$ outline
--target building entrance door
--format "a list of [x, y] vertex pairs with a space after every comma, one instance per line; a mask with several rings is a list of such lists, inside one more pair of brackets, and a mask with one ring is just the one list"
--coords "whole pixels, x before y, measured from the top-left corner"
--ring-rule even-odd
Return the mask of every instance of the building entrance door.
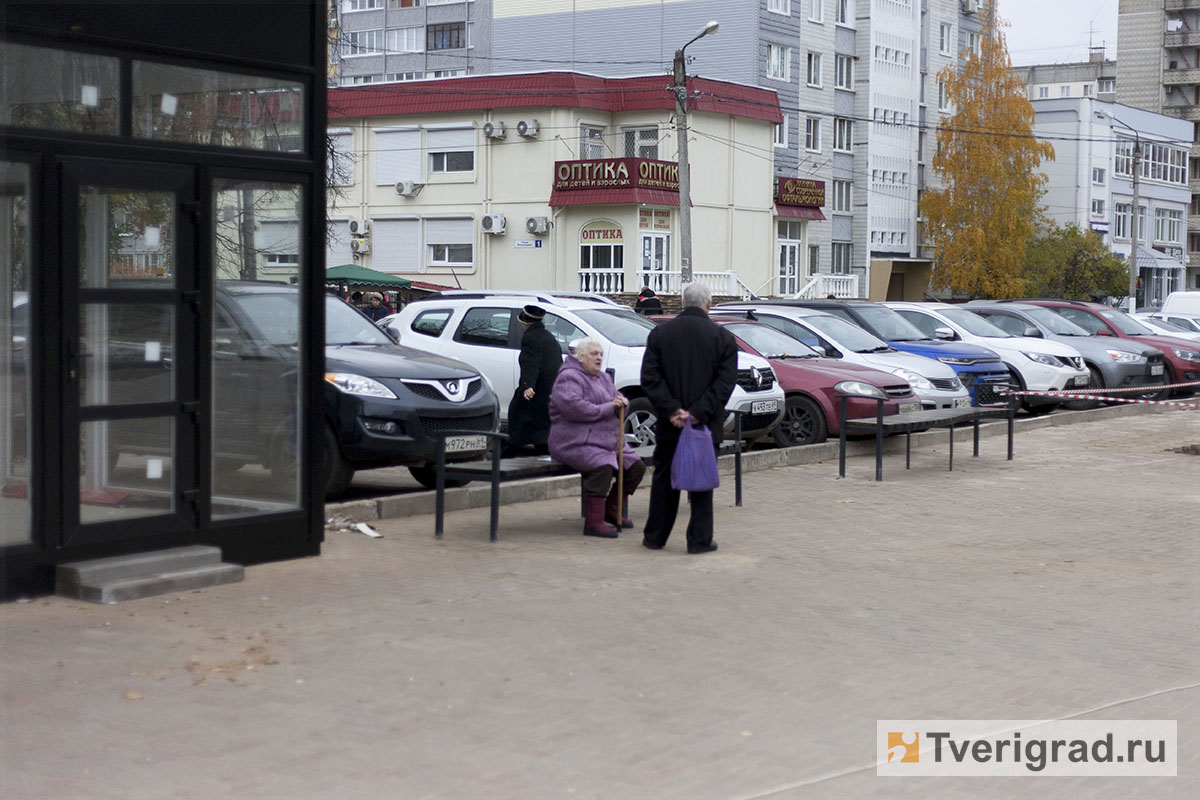
[[186, 539], [199, 524], [200, 364], [200, 293], [197, 274], [196, 189], [193, 169], [71, 159], [63, 165], [62, 220], [63, 315], [59, 321], [66, 354], [60, 372], [62, 426], [61, 546], [82, 546], [124, 538]]

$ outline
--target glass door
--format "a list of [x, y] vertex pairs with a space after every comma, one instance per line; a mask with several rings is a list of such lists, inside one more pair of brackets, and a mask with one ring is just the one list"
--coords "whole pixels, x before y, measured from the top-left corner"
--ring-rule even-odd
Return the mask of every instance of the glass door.
[[673, 285], [668, 270], [670, 262], [670, 234], [641, 231], [641, 271], [644, 286], [648, 286], [659, 293], [674, 293], [678, 291]]
[[199, 474], [197, 453], [199, 432], [198, 335], [200, 297], [195, 266], [195, 188], [191, 171], [92, 161], [66, 164], [64, 171], [63, 216], [64, 315], [62, 321], [66, 353], [63, 376], [63, 479], [64, 545], [126, 537], [180, 534], [194, 529], [198, 523]]

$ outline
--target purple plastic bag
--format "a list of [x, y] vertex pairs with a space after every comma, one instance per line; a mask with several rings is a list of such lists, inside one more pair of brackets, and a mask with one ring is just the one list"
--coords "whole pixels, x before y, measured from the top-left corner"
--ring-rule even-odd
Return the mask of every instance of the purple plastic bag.
[[703, 425], [692, 426], [690, 422], [683, 427], [671, 464], [671, 480], [673, 489], [683, 491], [711, 491], [719, 486], [718, 466], [712, 436], [708, 428]]

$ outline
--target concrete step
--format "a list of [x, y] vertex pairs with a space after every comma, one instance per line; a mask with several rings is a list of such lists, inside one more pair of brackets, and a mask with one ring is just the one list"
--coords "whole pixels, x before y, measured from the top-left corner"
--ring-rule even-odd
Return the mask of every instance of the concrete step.
[[219, 547], [192, 546], [70, 563], [59, 565], [56, 572], [56, 591], [60, 595], [96, 603], [110, 603], [240, 581], [244, 578], [244, 569], [239, 565], [221, 563]]

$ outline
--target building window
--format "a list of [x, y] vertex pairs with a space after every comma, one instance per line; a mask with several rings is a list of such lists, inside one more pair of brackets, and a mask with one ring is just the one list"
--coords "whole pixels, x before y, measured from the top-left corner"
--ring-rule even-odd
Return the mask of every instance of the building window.
[[1097, 86], [1098, 93], [1110, 93], [1115, 92], [1115, 87], [1116, 79], [1111, 77], [1102, 77], [1098, 79]]
[[431, 174], [461, 173], [474, 171], [475, 140], [474, 128], [456, 128], [454, 129], [436, 129], [427, 131], [427, 147], [429, 154], [429, 166]]
[[818, 245], [810, 245], [808, 249], [808, 265], [810, 274], [814, 274], [819, 271], [820, 255], [820, 249]]
[[840, 89], [853, 90], [853, 70], [854, 60], [852, 56], [842, 55], [836, 55], [835, 60], [835, 86]]
[[468, 47], [467, 22], [462, 22], [432, 24], [427, 27], [426, 34], [426, 49], [430, 51], [463, 48]]
[[580, 244], [580, 292], [620, 293], [625, 291], [623, 258], [624, 252], [624, 244]]
[[774, 125], [773, 142], [774, 146], [786, 148], [788, 145], [788, 117], [784, 115], [781, 123]]
[[623, 139], [623, 157], [630, 158], [658, 159], [658, 142], [659, 138], [657, 128], [641, 128], [639, 129], [629, 129], [622, 131]]
[[419, 26], [387, 30], [387, 40], [389, 52], [398, 53], [422, 52], [424, 40], [423, 29]]
[[939, 51], [945, 55], [952, 55], [953, 32], [953, 28], [951, 24], [947, 23], [941, 23], [940, 28]]
[[1182, 243], [1181, 233], [1182, 227], [1182, 212], [1162, 209], [1155, 209], [1155, 241], [1173, 244]]
[[349, 132], [340, 132], [327, 134], [326, 171], [328, 184], [332, 186], [350, 186], [354, 184], [354, 163], [355, 159], [353, 134]]
[[373, 9], [383, 8], [383, 0], [345, 0], [344, 11], [348, 12]]
[[947, 93], [946, 81], [938, 80], [938, 107], [939, 111], [949, 111], [949, 105]]
[[852, 209], [852, 181], [832, 180], [832, 210], [836, 212], [850, 212]]
[[850, 5], [850, 0], [835, 0], [835, 23], [843, 25], [849, 25], [851, 21], [849, 13]]
[[767, 78], [790, 81], [790, 66], [791, 48], [780, 45], [768, 44]]
[[1103, 185], [1106, 180], [1106, 170], [1103, 168], [1092, 168], [1092, 183]]
[[834, 131], [833, 150], [843, 152], [851, 152], [853, 144], [853, 120], [838, 118], [834, 120]]
[[809, 20], [815, 22], [823, 22], [823, 4], [824, 0], [809, 0]]
[[1085, 84], [1083, 87], [1083, 97], [1091, 97], [1093, 94], [1093, 86], [1090, 84]]
[[1115, 175], [1127, 177], [1132, 176], [1132, 164], [1133, 142], [1126, 140], [1121, 140], [1116, 145], [1113, 171]]
[[388, 9], [411, 8], [416, 8], [421, 6], [422, 4], [421, 0], [389, 0], [388, 5]]
[[443, 69], [439, 70], [435, 70], [431, 73], [433, 78], [448, 78], [465, 76], [467, 73], [467, 69]]
[[1038, 89], [1038, 99], [1044, 99], [1049, 97], [1049, 86], [1039, 86]]
[[1131, 205], [1118, 203], [1114, 205], [1113, 234], [1114, 238], [1124, 239], [1128, 239], [1130, 234], [1130, 213]]
[[377, 54], [382, 52], [384, 47], [384, 31], [380, 29], [367, 30], [350, 32], [346, 34], [346, 41], [347, 47], [346, 56], [357, 56]]
[[790, 15], [790, 0], [769, 0], [768, 5], [768, 11], [781, 14]]
[[1068, 85], [1064, 85], [1060, 87], [1060, 97], [1070, 97], [1071, 93], [1070, 86]]
[[473, 267], [474, 220], [467, 218], [460, 219], [425, 219], [425, 235], [428, 266], [435, 267]]
[[975, 32], [968, 32], [967, 37], [967, 48], [973, 55], [980, 55], [981, 51], [981, 38], [979, 34]]
[[821, 54], [811, 52], [807, 54], [807, 86], [819, 87], [822, 86], [822, 59]]
[[584, 160], [599, 159], [604, 158], [606, 153], [604, 138], [604, 127], [580, 125], [580, 158]]
[[833, 242], [831, 246], [832, 257], [831, 272], [835, 274], [849, 274], [851, 270], [852, 252], [853, 247], [852, 243], [846, 242]]
[[811, 117], [807, 117], [805, 125], [805, 147], [808, 152], [821, 152], [821, 122], [819, 118]]
[[1093, 199], [1091, 202], [1091, 216], [1099, 218], [1103, 218], [1105, 215], [1105, 201], [1102, 199]]

